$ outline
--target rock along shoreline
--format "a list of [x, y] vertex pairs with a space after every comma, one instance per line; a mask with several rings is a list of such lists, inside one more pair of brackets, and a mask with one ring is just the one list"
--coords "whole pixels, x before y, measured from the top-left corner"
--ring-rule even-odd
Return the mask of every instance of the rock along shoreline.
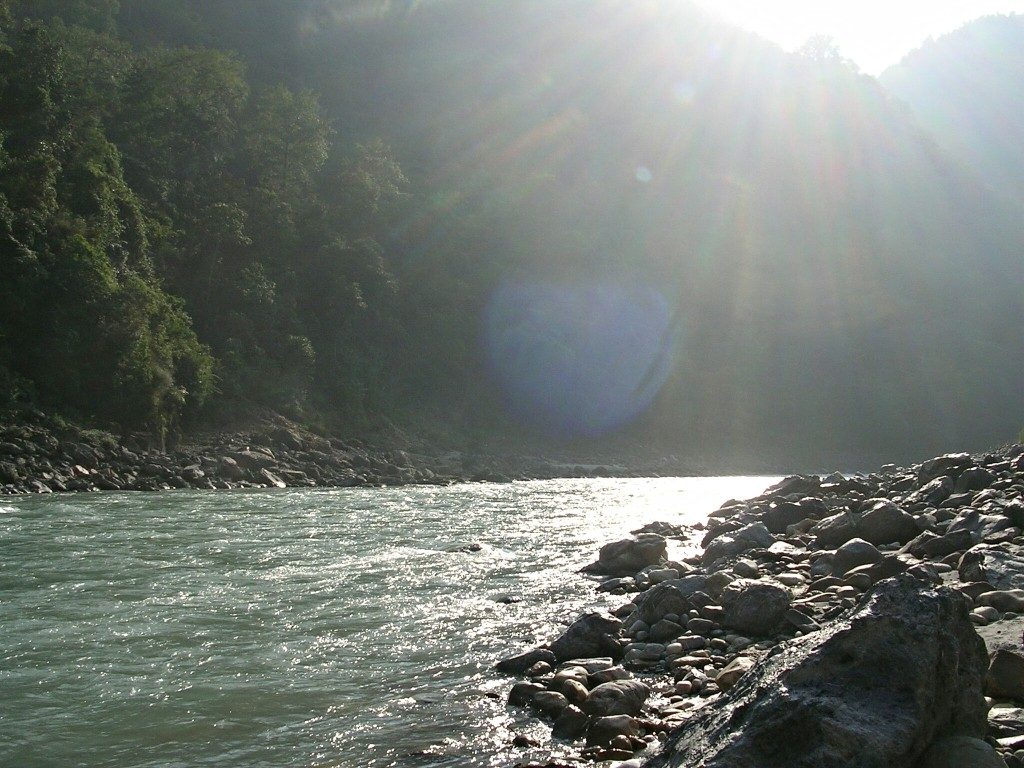
[[142, 435], [124, 437], [65, 424], [39, 413], [0, 423], [0, 495], [64, 492], [114, 491], [155, 491], [187, 488], [209, 490], [215, 489], [390, 486], [416, 484], [446, 485], [461, 482], [488, 482], [575, 477], [632, 477], [702, 473], [691, 468], [688, 472], [672, 460], [631, 463], [557, 460], [540, 457], [450, 451], [437, 453], [381, 448], [357, 439], [326, 438], [303, 429], [283, 418], [273, 418], [248, 431], [222, 432], [203, 438], [191, 438], [189, 443], [168, 451], [153, 449]]
[[667, 539], [693, 540], [694, 531], [668, 522], [653, 523], [601, 548], [598, 560], [583, 570], [600, 578], [597, 590], [623, 595], [624, 602], [611, 612], [587, 612], [551, 641], [498, 662], [496, 670], [519, 680], [510, 687], [509, 706], [526, 708], [552, 726], [552, 738], [572, 746], [574, 757], [544, 762], [542, 745], [522, 734], [513, 739], [522, 757], [518, 768], [559, 768], [603, 761], [654, 768], [1000, 768], [1024, 768], [1024, 446], [1016, 445], [981, 456], [950, 453], [908, 468], [889, 465], [868, 476], [791, 476], [748, 501], [729, 501], [711, 515], [703, 531], [702, 554], [678, 563], [667, 559]]

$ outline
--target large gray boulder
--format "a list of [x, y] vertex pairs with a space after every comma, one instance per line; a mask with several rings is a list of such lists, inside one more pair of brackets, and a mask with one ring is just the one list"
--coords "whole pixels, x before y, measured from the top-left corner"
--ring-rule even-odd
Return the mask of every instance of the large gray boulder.
[[590, 691], [582, 707], [583, 711], [587, 714], [594, 717], [600, 717], [623, 714], [635, 716], [639, 714], [644, 703], [649, 695], [650, 691], [647, 685], [637, 680], [625, 679], [604, 683], [597, 686]]
[[955, 478], [967, 468], [974, 466], [974, 459], [968, 453], [949, 454], [931, 459], [924, 462], [918, 467], [918, 478], [920, 482], [926, 483], [938, 477], [947, 475]]
[[832, 574], [841, 576], [851, 569], [863, 565], [878, 563], [883, 557], [882, 553], [871, 543], [859, 538], [855, 538], [846, 542], [837, 549], [832, 560]]
[[571, 624], [561, 636], [551, 643], [550, 649], [558, 661], [604, 656], [620, 658], [623, 652], [617, 641], [621, 626], [621, 621], [607, 613], [595, 611], [585, 614]]
[[896, 542], [904, 545], [915, 537], [923, 530], [914, 517], [887, 499], [879, 499], [866, 502], [862, 512], [858, 527], [861, 538], [876, 545]]
[[846, 512], [826, 518], [809, 530], [814, 535], [818, 546], [827, 547], [837, 547], [855, 538], [859, 538], [876, 545], [895, 543], [905, 544], [919, 535], [922, 530], [913, 516], [886, 499], [872, 499], [864, 502], [864, 508], [859, 512]]
[[789, 591], [780, 585], [774, 583], [741, 579], [731, 583], [723, 590], [721, 602], [724, 609], [722, 624], [743, 633], [759, 636], [768, 636], [781, 625], [790, 606], [791, 598]]
[[1024, 589], [1024, 554], [1018, 546], [979, 544], [965, 551], [958, 564], [959, 577], [966, 582], [987, 582], [997, 590]]
[[900, 768], [913, 767], [938, 737], [957, 735], [980, 737], [985, 735], [987, 707], [981, 691], [987, 662], [985, 648], [969, 619], [967, 599], [957, 591], [931, 587], [906, 575], [881, 582], [855, 612], [816, 632], [778, 646], [742, 678], [719, 705], [705, 709], [670, 735], [663, 753], [645, 764], [651, 768]]
[[776, 541], [764, 523], [755, 522], [733, 531], [721, 535], [706, 544], [705, 552], [702, 557], [702, 562], [711, 563], [718, 559], [734, 557], [754, 548], [768, 548]]
[[954, 492], [955, 480], [947, 476], [942, 476], [934, 479], [909, 495], [905, 500], [906, 504], [911, 505], [922, 503], [935, 506], [946, 500]]
[[632, 602], [637, 608], [637, 618], [652, 626], [669, 614], [684, 616], [693, 606], [690, 599], [693, 594], [704, 589], [708, 577], [695, 574], [679, 579], [675, 579], [662, 582], [641, 593]]
[[663, 536], [652, 534], [642, 534], [636, 537], [609, 543], [600, 548], [598, 560], [584, 568], [584, 572], [618, 576], [632, 575], [649, 566], [664, 563], [667, 559], [667, 542]]

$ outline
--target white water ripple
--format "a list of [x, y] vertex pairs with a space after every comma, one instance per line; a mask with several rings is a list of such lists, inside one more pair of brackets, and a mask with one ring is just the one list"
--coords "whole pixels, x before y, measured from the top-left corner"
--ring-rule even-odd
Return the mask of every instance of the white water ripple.
[[[649, 521], [697, 522], [728, 498], [756, 495], [775, 478], [564, 480], [417, 488], [64, 495], [15, 499], [0, 506], [0, 766], [293, 766], [396, 767], [499, 766], [564, 752], [564, 746], [548, 745], [546, 729], [503, 704], [511, 681], [490, 671], [495, 660], [553, 636], [585, 607], [620, 603], [623, 599], [594, 594], [593, 583], [577, 573], [601, 545]], [[525, 751], [511, 747], [513, 733], [526, 731], [544, 741], [545, 747]]]

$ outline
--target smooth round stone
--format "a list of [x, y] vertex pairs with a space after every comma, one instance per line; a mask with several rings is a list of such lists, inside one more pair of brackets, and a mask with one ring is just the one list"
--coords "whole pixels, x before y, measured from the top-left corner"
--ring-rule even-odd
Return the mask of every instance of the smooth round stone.
[[708, 641], [704, 637], [697, 635], [685, 635], [676, 639], [676, 643], [680, 645], [682, 649], [687, 651], [700, 649], [705, 647], [708, 645]]
[[541, 691], [534, 694], [531, 700], [531, 705], [535, 708], [546, 714], [553, 716], [557, 716], [569, 705], [569, 701], [563, 694], [552, 691]]
[[649, 631], [650, 627], [645, 621], [638, 620], [629, 626], [629, 627], [624, 633], [631, 636], [635, 636], [641, 632]]
[[557, 682], [564, 680], [573, 680], [585, 685], [588, 679], [589, 674], [586, 669], [580, 666], [570, 666], [559, 669], [554, 676], [554, 681]]
[[553, 668], [550, 664], [544, 661], [538, 661], [530, 667], [524, 674], [528, 677], [539, 677], [551, 673]]
[[986, 623], [990, 623], [999, 620], [1001, 616], [1000, 612], [995, 608], [991, 606], [981, 606], [974, 609], [971, 614], [973, 616], [978, 616], [984, 619]]
[[775, 577], [775, 580], [786, 586], [792, 587], [799, 586], [805, 583], [805, 577], [801, 574], [794, 572], [786, 572], [780, 574]]
[[589, 692], [586, 686], [575, 680], [565, 680], [557, 690], [562, 693], [570, 703], [579, 706], [587, 699]]
[[703, 635], [712, 631], [717, 627], [716, 623], [707, 619], [699, 618], [692, 618], [687, 622], [686, 626], [689, 631], [696, 634]]

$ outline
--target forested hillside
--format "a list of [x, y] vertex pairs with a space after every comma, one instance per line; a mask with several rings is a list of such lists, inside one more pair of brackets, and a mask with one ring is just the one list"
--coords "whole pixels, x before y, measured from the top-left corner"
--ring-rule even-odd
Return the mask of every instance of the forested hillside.
[[936, 40], [931, 40], [881, 75], [884, 86], [911, 105], [915, 115], [951, 155], [975, 170], [988, 184], [1020, 203], [1024, 203], [1024, 62], [1024, 15], [984, 17]]
[[1024, 422], [1022, 346], [1024, 247], [1020, 203], [950, 155], [899, 101], [826, 48], [793, 55], [711, 19], [685, 3], [608, 0], [382, 3], [339, 0], [21, 0], [7, 3], [3, 16], [0, 217], [2, 367], [6, 392], [82, 417], [163, 432], [262, 405], [337, 430], [365, 430], [386, 420], [416, 428], [435, 421], [467, 440], [622, 436], [653, 449], [728, 461], [767, 452], [785, 462], [914, 455], [959, 447], [976, 448], [1011, 437]]

